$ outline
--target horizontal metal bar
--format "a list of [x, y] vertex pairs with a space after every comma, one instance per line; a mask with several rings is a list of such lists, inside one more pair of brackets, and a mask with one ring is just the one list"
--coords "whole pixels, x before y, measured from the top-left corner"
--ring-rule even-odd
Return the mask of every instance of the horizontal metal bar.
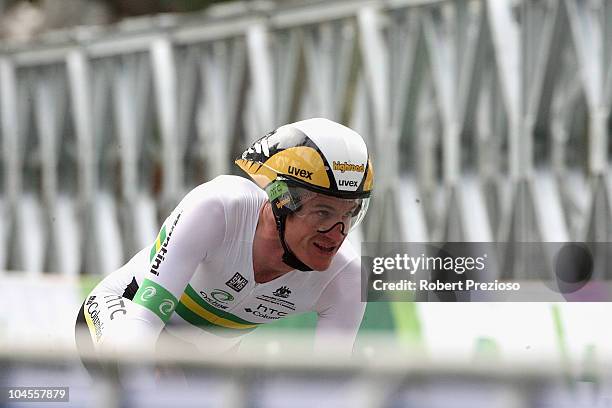
[[31, 49], [26, 51], [18, 52], [12, 55], [7, 56], [11, 56], [14, 63], [17, 67], [38, 66], [43, 65], [47, 65], [61, 63], [65, 62], [66, 56], [75, 49], [76, 45], [71, 46], [63, 46], [55, 48], [51, 48]]
[[356, 1], [338, 1], [332, 2], [326, 1], [322, 1], [315, 4], [309, 3], [292, 8], [280, 9], [273, 14], [270, 18], [271, 25], [276, 28], [288, 28], [347, 18], [356, 16], [357, 12], [364, 7], [376, 6], [383, 10], [390, 9], [417, 7], [436, 5], [442, 3], [449, 2], [449, 0], [387, 0], [383, 1], [377, 0], [358, 0]]
[[270, 17], [270, 22], [273, 27], [280, 29], [312, 24], [351, 17], [354, 17], [361, 8], [370, 6], [381, 5], [381, 1], [371, 0], [358, 0], [360, 1], [320, 2], [314, 5], [311, 4], [306, 7], [298, 7], [291, 9], [280, 10]]
[[265, 22], [265, 18], [261, 16], [249, 16], [233, 20], [231, 19], [222, 21], [208, 22], [205, 24], [196, 25], [182, 28], [171, 33], [170, 36], [174, 43], [184, 44], [215, 41], [237, 36], [242, 36], [250, 26], [260, 23]]
[[[256, 350], [266, 350], [269, 343], [282, 341], [284, 347], [273, 355], [262, 353], [242, 353], [238, 358], [230, 358], [221, 353], [203, 351], [194, 355], [190, 348], [178, 347], [175, 339], [162, 333], [158, 341], [155, 355], [148, 353], [140, 347], [132, 347], [117, 360], [117, 353], [112, 351], [81, 350], [81, 358], [87, 361], [116, 361], [124, 365], [139, 364], [153, 361], [171, 363], [183, 366], [223, 369], [250, 369], [280, 371], [287, 373], [305, 371], [339, 373], [362, 373], [367, 370], [368, 375], [445, 376], [462, 375], [461, 379], [476, 378], [503, 381], [537, 381], [563, 378], [563, 365], [557, 359], [549, 358], [530, 360], [517, 359], [504, 363], [496, 360], [489, 363], [483, 361], [478, 364], [467, 363], [457, 359], [449, 358], [432, 360], [397, 347], [390, 346], [389, 336], [364, 335], [364, 339], [377, 351], [375, 359], [357, 356], [352, 358], [332, 353], [342, 336], [325, 338], [326, 349], [330, 351], [313, 354], [304, 335], [298, 331], [290, 333], [274, 331], [269, 334], [260, 336], [251, 346]], [[60, 362], [77, 358], [72, 345], [55, 345], [54, 350], [43, 344], [0, 344], [0, 361]], [[600, 363], [603, 373], [609, 373], [609, 361], [605, 360]], [[90, 336], [86, 330], [78, 333], [79, 336]]]
[[[175, 43], [184, 44], [213, 41], [244, 34], [247, 27], [257, 23], [263, 23], [273, 29], [284, 29], [355, 16], [358, 10], [367, 6], [376, 5], [384, 9], [407, 8], [441, 4], [451, 0], [359, 0], [355, 1], [327, 2], [322, 1], [317, 3], [307, 2], [296, 6], [273, 8], [255, 4], [248, 7], [237, 8], [234, 14], [215, 13], [215, 9], [208, 13], [196, 13], [186, 16], [172, 15], [130, 19], [115, 25], [82, 27], [52, 31], [45, 34], [35, 41], [24, 43], [6, 43], [0, 46], [0, 55], [12, 56], [18, 66], [40, 65], [61, 62], [69, 51], [76, 46], [83, 46], [86, 54], [96, 57], [119, 55], [131, 52], [146, 51], [150, 41], [164, 33]], [[222, 19], [217, 15], [222, 14]]]
[[85, 49], [86, 54], [91, 57], [109, 57], [138, 52], [148, 52], [152, 42], [159, 38], [161, 33], [151, 33], [149, 34], [144, 34], [123, 38], [118, 37], [108, 38], [101, 41], [96, 41], [88, 45]]
[[456, 0], [386, 0], [385, 3], [389, 8], [393, 9], [400, 8], [417, 7], [430, 6], [434, 6], [439, 5], [443, 3], [450, 3]]

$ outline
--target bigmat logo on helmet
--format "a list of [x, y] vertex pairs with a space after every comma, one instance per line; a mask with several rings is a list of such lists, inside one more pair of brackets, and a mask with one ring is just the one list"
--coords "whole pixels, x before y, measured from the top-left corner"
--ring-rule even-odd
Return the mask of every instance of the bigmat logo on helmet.
[[167, 236], [166, 235], [166, 229], [165, 224], [162, 228], [156, 240], [155, 244], [152, 248], [150, 255], [151, 262], [155, 256], [154, 262], [151, 267], [150, 272], [151, 273], [157, 276], [159, 276], [158, 270], [161, 263], [165, 258], [165, 254], [167, 253], [167, 249], [170, 239], [175, 227], [180, 219], [182, 213], [179, 213], [176, 218]]

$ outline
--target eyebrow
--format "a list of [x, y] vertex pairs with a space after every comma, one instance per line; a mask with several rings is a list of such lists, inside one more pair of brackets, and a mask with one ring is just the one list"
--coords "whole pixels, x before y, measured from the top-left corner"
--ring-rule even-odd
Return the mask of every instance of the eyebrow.
[[[321, 209], [319, 208], [328, 209], [334, 211], [338, 210], [337, 209], [337, 208], [331, 205], [322, 203], [318, 203], [320, 204], [315, 204], [314, 207], [316, 209]], [[348, 211], [353, 211], [357, 206], [357, 204], [356, 204]]]
[[313, 205], [316, 208], [321, 208], [333, 210], [336, 210], [336, 208], [328, 204], [321, 203]]

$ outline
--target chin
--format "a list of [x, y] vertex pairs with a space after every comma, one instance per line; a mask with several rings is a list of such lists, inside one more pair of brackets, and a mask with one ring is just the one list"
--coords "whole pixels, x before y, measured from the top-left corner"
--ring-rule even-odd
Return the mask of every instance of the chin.
[[316, 261], [310, 263], [306, 263], [315, 271], [323, 271], [327, 270], [330, 266], [331, 262], [331, 258], [328, 260], [322, 260], [320, 259]]

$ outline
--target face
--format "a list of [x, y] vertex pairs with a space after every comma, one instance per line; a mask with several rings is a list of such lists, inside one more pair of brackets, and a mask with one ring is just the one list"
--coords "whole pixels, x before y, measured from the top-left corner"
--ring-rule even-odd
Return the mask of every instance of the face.
[[285, 233], [285, 240], [289, 247], [300, 260], [315, 270], [322, 271], [328, 268], [334, 256], [343, 242], [350, 227], [351, 217], [357, 205], [356, 200], [345, 200], [317, 194], [306, 202], [302, 206], [297, 212], [287, 217]]

